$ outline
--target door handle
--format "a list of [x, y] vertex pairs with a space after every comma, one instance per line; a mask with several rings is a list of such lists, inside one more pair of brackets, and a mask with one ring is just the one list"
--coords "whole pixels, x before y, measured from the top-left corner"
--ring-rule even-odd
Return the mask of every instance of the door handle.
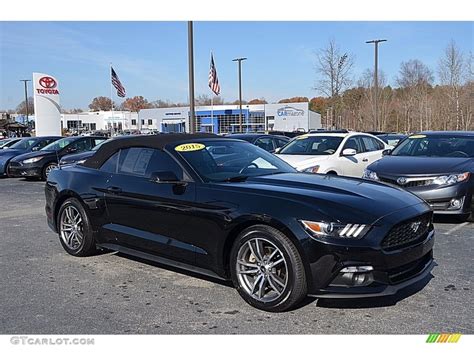
[[112, 194], [120, 194], [122, 191], [122, 189], [118, 187], [114, 186], [109, 186], [111, 187], [107, 187], [106, 191]]
[[362, 161], [364, 162], [368, 162], [368, 158], [363, 158]]

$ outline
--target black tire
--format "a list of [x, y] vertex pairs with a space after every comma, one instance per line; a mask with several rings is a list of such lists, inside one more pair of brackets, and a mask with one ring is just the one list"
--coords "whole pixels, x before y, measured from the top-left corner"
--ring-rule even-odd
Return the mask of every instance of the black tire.
[[43, 169], [42, 171], [41, 178], [44, 181], [48, 180], [47, 179], [48, 174], [48, 170], [51, 168], [57, 167], [59, 165], [55, 162], [51, 162], [47, 164], [46, 164]]
[[[230, 256], [230, 269], [232, 282], [242, 298], [249, 304], [256, 308], [270, 312], [281, 312], [290, 310], [297, 306], [307, 295], [307, 284], [304, 266], [302, 259], [295, 245], [285, 234], [274, 228], [266, 225], [256, 225], [248, 228], [241, 232], [235, 241], [232, 248]], [[280, 296], [274, 300], [267, 302], [263, 302], [252, 297], [240, 282], [238, 276], [237, 270], [238, 266], [237, 261], [239, 251], [244, 244], [256, 237], [270, 242], [278, 248], [286, 260], [287, 274], [287, 280], [286, 285]], [[269, 286], [267, 281], [267, 288]]]
[[[93, 231], [88, 214], [87, 213], [80, 201], [75, 198], [69, 198], [62, 204], [58, 212], [57, 219], [57, 228], [60, 242], [65, 251], [74, 256], [81, 257], [88, 256], [94, 254], [97, 250], [94, 236]], [[83, 238], [81, 244], [76, 248], [71, 248], [65, 241], [62, 236], [61, 220], [66, 212], [66, 208], [71, 207], [79, 212], [82, 221], [82, 225], [81, 230]]]

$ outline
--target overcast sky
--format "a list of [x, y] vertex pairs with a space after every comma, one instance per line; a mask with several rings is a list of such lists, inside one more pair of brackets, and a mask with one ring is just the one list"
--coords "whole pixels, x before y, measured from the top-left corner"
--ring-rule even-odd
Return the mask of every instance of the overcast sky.
[[[401, 61], [418, 58], [436, 72], [437, 63], [445, 47], [452, 38], [465, 54], [473, 50], [473, 22], [464, 22], [194, 22], [195, 72], [196, 95], [211, 94], [207, 86], [210, 50], [213, 50], [221, 88], [221, 97], [232, 102], [238, 96], [237, 65], [231, 59], [241, 56], [249, 57], [243, 64], [243, 96], [245, 100], [264, 97], [270, 102], [293, 96], [313, 97], [319, 95], [313, 88], [317, 78], [315, 70], [315, 52], [326, 45], [331, 38], [345, 51], [355, 55], [354, 79], [358, 79], [364, 70], [373, 66], [373, 45], [364, 44], [367, 39], [383, 38], [389, 41], [380, 45], [379, 68], [385, 72], [389, 84], [394, 85]], [[24, 97], [21, 79], [30, 78], [33, 71], [51, 74], [59, 80], [63, 108], [86, 108], [95, 96], [110, 96], [109, 62], [113, 65], [127, 91], [127, 96], [143, 95], [150, 101], [159, 99], [186, 103], [188, 92], [187, 39], [187, 22], [0, 22], [0, 109], [14, 109]]]

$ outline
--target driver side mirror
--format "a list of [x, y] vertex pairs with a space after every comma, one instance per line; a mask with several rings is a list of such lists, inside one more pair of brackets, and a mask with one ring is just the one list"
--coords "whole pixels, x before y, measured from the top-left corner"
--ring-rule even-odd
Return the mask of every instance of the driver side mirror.
[[31, 150], [34, 151], [38, 151], [42, 148], [38, 146], [33, 147]]
[[179, 180], [179, 179], [174, 172], [170, 171], [158, 171], [152, 173], [150, 179], [152, 182], [159, 183], [167, 183], [180, 184], [184, 185], [187, 183], [184, 181]]
[[391, 155], [392, 151], [392, 149], [386, 149], [382, 151], [382, 155], [384, 156], [389, 155]]
[[342, 156], [353, 156], [357, 154], [357, 151], [355, 149], [347, 148], [342, 151]]
[[275, 149], [274, 154], [278, 154], [280, 152], [281, 148], [282, 147], [279, 147]]
[[78, 149], [74, 147], [71, 147], [67, 148], [67, 153], [70, 154], [74, 153], [78, 151]]

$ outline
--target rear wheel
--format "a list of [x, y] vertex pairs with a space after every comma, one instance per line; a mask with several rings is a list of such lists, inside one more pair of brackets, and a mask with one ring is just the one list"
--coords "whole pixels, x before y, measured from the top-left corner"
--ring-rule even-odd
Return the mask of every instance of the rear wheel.
[[63, 203], [58, 214], [58, 229], [60, 242], [64, 249], [70, 254], [76, 256], [87, 256], [93, 254], [96, 250], [95, 242], [90, 222], [87, 214], [84, 208], [78, 200], [74, 198], [70, 198]]
[[266, 311], [277, 312], [285, 311], [293, 308], [300, 303], [307, 294], [307, 286], [304, 267], [300, 254], [291, 240], [285, 235], [274, 228], [263, 225], [257, 225], [244, 230], [237, 238], [233, 246], [230, 259], [232, 280], [237, 290], [243, 299], [252, 306]]

